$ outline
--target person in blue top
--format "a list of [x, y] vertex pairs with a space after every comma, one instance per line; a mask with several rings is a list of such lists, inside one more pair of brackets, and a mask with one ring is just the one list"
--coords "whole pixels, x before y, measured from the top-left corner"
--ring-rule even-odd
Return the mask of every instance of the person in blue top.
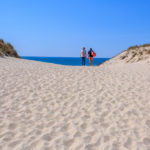
[[80, 56], [82, 59], [82, 65], [86, 66], [85, 65], [85, 62], [87, 53], [86, 52], [85, 47], [83, 47], [81, 51]]

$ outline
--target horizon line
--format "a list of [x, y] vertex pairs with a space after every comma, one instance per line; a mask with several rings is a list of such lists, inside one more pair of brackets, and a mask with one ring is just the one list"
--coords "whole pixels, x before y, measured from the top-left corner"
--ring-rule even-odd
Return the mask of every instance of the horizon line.
[[[23, 57], [47, 57], [60, 58], [79, 58], [81, 57], [77, 57], [67, 56], [68, 57], [60, 56], [20, 56]], [[94, 57], [97, 58], [113, 58], [111, 57]], [[87, 56], [86, 58], [88, 58]]]

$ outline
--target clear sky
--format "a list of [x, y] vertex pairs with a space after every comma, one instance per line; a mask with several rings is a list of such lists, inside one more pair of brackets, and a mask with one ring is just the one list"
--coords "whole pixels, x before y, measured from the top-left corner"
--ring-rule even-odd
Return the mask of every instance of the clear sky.
[[50, 56], [58, 57], [56, 56], [67, 57], [78, 57], [81, 49], [84, 45], [88, 51], [91, 46], [96, 52], [98, 57], [111, 57], [126, 49], [130, 46], [143, 44], [150, 43], [150, 0], [0, 0], [0, 38], [5, 39], [3, 40], [12, 44], [21, 56], [45, 56], [52, 57]]

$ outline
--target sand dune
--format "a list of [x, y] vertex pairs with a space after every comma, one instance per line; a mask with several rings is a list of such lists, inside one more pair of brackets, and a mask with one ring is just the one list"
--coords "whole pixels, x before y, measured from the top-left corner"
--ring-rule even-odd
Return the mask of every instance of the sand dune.
[[126, 50], [122, 52], [108, 61], [107, 60], [107, 64], [109, 61], [109, 65], [111, 62], [111, 64], [120, 63], [140, 63], [138, 62], [143, 63], [150, 63], [150, 44], [143, 44], [145, 45], [138, 46], [134, 46], [130, 47]]
[[146, 150], [150, 149], [150, 68], [150, 64], [137, 63], [127, 64], [105, 64], [99, 67], [79, 67], [65, 66], [12, 58], [0, 58], [0, 150]]

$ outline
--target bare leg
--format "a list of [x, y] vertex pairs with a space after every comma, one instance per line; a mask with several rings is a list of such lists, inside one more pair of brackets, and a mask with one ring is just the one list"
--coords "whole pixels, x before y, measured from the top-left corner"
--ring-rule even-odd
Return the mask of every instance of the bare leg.
[[90, 60], [90, 66], [92, 66], [92, 60]]

